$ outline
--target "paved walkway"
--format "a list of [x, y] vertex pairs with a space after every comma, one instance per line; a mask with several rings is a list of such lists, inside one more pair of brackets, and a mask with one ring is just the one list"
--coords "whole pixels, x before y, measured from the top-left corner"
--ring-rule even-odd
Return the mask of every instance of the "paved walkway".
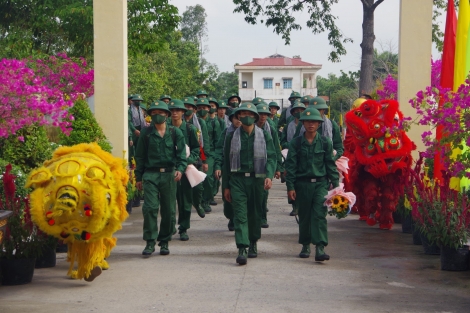
[[306, 259], [297, 258], [301, 248], [297, 241], [298, 228], [294, 218], [289, 216], [290, 208], [286, 203], [285, 186], [276, 181], [271, 193], [268, 216], [270, 228], [264, 230], [258, 245], [259, 255], [257, 259], [248, 259], [247, 266], [238, 266], [235, 262], [237, 251], [232, 233], [227, 230], [227, 221], [223, 216], [220, 195], [216, 200], [219, 204], [213, 208], [213, 213], [201, 219], [193, 212], [189, 233], [190, 241], [180, 242], [176, 234], [170, 244], [170, 256], [155, 254], [146, 260], [140, 256], [145, 243], [141, 240], [143, 219], [140, 208], [136, 208], [117, 235], [118, 242], [109, 259], [111, 268], [91, 283], [65, 278], [68, 267], [64, 254], [59, 254], [58, 266], [48, 269], [36, 269], [32, 284], [10, 287], [0, 287], [0, 313], [21, 312], [98, 312], [102, 313], [175, 312], [323, 312], [470, 312], [470, 272], [441, 272], [439, 257], [424, 255], [421, 246], [412, 246], [410, 234], [403, 234], [399, 223], [392, 231], [382, 231], [357, 220], [357, 215], [344, 219], [328, 218], [330, 244], [326, 250], [331, 256], [331, 260], [322, 264], [314, 262], [313, 257]]

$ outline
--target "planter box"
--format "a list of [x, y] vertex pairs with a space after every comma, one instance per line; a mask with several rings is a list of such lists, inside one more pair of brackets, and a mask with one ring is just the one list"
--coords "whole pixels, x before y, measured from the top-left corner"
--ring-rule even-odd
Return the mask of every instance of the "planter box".
[[3, 240], [6, 227], [8, 220], [8, 218], [13, 212], [10, 211], [0, 210], [0, 244], [1, 244]]

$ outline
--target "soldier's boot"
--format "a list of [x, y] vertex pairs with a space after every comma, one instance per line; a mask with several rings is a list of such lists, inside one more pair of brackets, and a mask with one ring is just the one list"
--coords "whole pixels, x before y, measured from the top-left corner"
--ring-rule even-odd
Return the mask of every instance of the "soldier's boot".
[[257, 256], [257, 242], [255, 241], [251, 241], [250, 244], [248, 251], [248, 258], [256, 258]]
[[228, 230], [230, 231], [234, 231], [234, 224], [233, 219], [229, 219], [228, 225], [226, 226], [228, 226]]
[[168, 246], [168, 242], [166, 241], [160, 241], [159, 245], [160, 247], [160, 254], [163, 255], [168, 255], [170, 252]]
[[315, 257], [315, 261], [320, 261], [318, 262], [326, 261], [330, 259], [330, 257], [329, 255], [325, 253], [324, 248], [325, 247], [321, 245], [317, 245], [315, 249], [316, 249]]
[[307, 245], [304, 245], [303, 244], [302, 249], [299, 255], [300, 258], [309, 258], [311, 250], [310, 252], [310, 244]]
[[155, 242], [156, 241], [152, 240], [147, 241], [147, 242], [146, 246], [143, 251], [142, 254], [144, 257], [149, 257], [155, 250]]
[[247, 262], [247, 252], [246, 248], [239, 248], [239, 253], [237, 258], [236, 261], [239, 265], [245, 265]]

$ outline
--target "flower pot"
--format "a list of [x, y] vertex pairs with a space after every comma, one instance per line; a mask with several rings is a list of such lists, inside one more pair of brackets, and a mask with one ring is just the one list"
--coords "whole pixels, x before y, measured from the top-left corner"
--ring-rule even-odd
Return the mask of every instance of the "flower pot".
[[68, 252], [68, 248], [67, 244], [60, 242], [57, 244], [56, 251], [58, 253], [64, 253]]
[[402, 232], [405, 233], [412, 233], [412, 219], [411, 214], [407, 214], [402, 220]]
[[36, 258], [30, 258], [28, 259], [0, 259], [0, 266], [2, 274], [2, 285], [18, 285], [30, 283], [32, 279], [34, 272]]
[[402, 218], [401, 214], [395, 211], [396, 212], [392, 212], [392, 216], [395, 224], [399, 224], [402, 223]]
[[55, 246], [45, 245], [42, 251], [42, 255], [37, 258], [36, 257], [35, 268], [42, 268], [55, 267], [56, 265], [56, 248]]
[[420, 236], [424, 251], [425, 254], [430, 255], [439, 255], [441, 254], [439, 246], [436, 244], [431, 244], [428, 239], [426, 235], [422, 233], [420, 233]]
[[420, 232], [419, 228], [413, 223], [412, 224], [412, 234], [413, 244], [416, 245], [422, 245], [421, 239]]
[[441, 249], [441, 270], [454, 271], [464, 271], [469, 269], [469, 250], [468, 246], [464, 246], [461, 248], [456, 249], [448, 247], [443, 246]]
[[126, 205], [126, 210], [128, 213], [132, 213], [133, 202], [132, 200], [128, 200], [127, 204]]

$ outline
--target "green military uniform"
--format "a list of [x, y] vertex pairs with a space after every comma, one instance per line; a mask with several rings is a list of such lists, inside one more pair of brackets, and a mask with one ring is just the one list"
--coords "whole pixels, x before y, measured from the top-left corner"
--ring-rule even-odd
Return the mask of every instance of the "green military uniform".
[[[131, 160], [135, 155], [135, 150], [138, 144], [139, 136], [135, 134], [136, 129], [140, 131], [147, 126], [146, 125], [134, 124], [133, 119], [133, 114], [137, 111], [138, 116], [136, 117], [140, 122], [144, 121], [145, 113], [140, 105], [143, 100], [140, 94], [136, 94], [131, 97], [133, 103], [129, 106], [128, 111], [128, 125], [129, 131], [132, 136], [133, 145], [134, 149], [130, 149], [129, 160]], [[137, 110], [133, 110], [132, 109], [132, 105], [134, 105]]]
[[[210, 153], [206, 155], [206, 164], [208, 165], [208, 169], [206, 178], [203, 183], [203, 188], [204, 188], [202, 205], [206, 213], [211, 212], [210, 201], [212, 200], [213, 196], [215, 180], [214, 175], [214, 159], [215, 145], [217, 141], [220, 136], [220, 124], [216, 118], [212, 119], [206, 114], [205, 121], [203, 115], [201, 117], [205, 122], [207, 126], [208, 141], [204, 141], [204, 147], [207, 147]], [[210, 106], [208, 98], [200, 98], [196, 104], [198, 107], [203, 106]], [[199, 113], [203, 111], [198, 111]]]
[[[279, 125], [278, 127], [279, 122], [279, 118], [276, 113], [273, 118], [269, 117], [274, 124], [277, 130], [278, 128], [279, 130]], [[279, 105], [275, 102], [270, 102], [268, 106], [270, 107], [268, 108], [275, 107], [276, 107], [278, 111], [280, 109]]]
[[[143, 252], [144, 255], [150, 255], [154, 250], [155, 240], [160, 241], [161, 250], [160, 254], [169, 254], [168, 244], [175, 230], [175, 214], [176, 194], [175, 169], [183, 174], [187, 165], [186, 157], [185, 140], [184, 136], [180, 129], [166, 125], [165, 135], [162, 138], [155, 127], [154, 121], [151, 126], [142, 130], [141, 136], [136, 151], [136, 168], [135, 173], [137, 182], [142, 182], [144, 191], [144, 203], [142, 209], [144, 218], [143, 233], [143, 239], [148, 243]], [[149, 116], [152, 111], [158, 109], [165, 111], [170, 114], [167, 105], [163, 102], [152, 103], [148, 110]], [[157, 223], [157, 219], [159, 207], [161, 216], [160, 232]]]
[[[199, 136], [198, 134], [199, 141], [205, 156], [206, 156], [206, 160], [201, 160], [203, 164], [207, 162], [207, 156], [211, 155], [210, 146], [208, 145], [209, 139], [206, 122], [195, 114], [189, 119], [185, 116], [185, 121], [195, 126], [195, 119], [199, 125], [200, 129], [198, 129]], [[201, 183], [193, 188], [193, 205], [196, 209], [199, 213], [201, 206], [204, 210], [203, 203], [203, 196], [204, 190], [203, 183]], [[195, 98], [190, 96], [183, 98], [183, 103], [189, 105], [193, 106], [194, 110], [198, 107], [193, 103]], [[201, 170], [200, 165], [197, 169]]]
[[[342, 139], [339, 127], [335, 121], [330, 120], [332, 125], [332, 138], [327, 137], [333, 142], [333, 148], [336, 152], [334, 159], [335, 161], [342, 156], [344, 152], [344, 148]], [[329, 110], [325, 100], [320, 97], [311, 98], [309, 107], [317, 108], [315, 109], [319, 110]], [[296, 131], [294, 137], [301, 135], [305, 132], [305, 127], [304, 129], [302, 123], [299, 123], [296, 128]], [[323, 132], [323, 127], [319, 127], [318, 131], [320, 135], [324, 135]], [[329, 119], [326, 117], [325, 115], [325, 119]]]
[[[303, 245], [302, 251], [299, 257], [308, 257], [310, 253], [310, 243], [316, 245], [316, 254], [315, 259], [318, 261], [328, 260], [329, 256], [324, 253], [323, 248], [328, 245], [327, 226], [327, 209], [324, 204], [326, 194], [331, 183], [336, 188], [339, 184], [339, 176], [333, 156], [333, 148], [331, 140], [321, 135], [317, 132], [313, 142], [309, 143], [305, 137], [305, 135], [297, 137], [289, 143], [289, 149], [285, 166], [287, 173], [286, 180], [287, 190], [291, 191], [295, 190], [298, 209], [299, 221], [299, 243]], [[319, 112], [313, 108], [309, 108], [302, 113], [300, 120], [302, 121], [306, 120], [323, 121]]]
[[290, 101], [291, 105], [288, 107], [282, 110], [280, 118], [278, 124], [278, 129], [287, 125], [292, 119], [290, 114], [290, 110], [294, 104], [296, 99], [300, 99], [301, 98], [300, 93], [292, 91], [288, 99]]
[[[242, 265], [246, 263], [247, 247], [250, 247], [249, 257], [257, 257], [257, 251], [256, 244], [261, 235], [261, 210], [264, 191], [264, 182], [266, 177], [272, 180], [276, 166], [276, 153], [269, 133], [254, 126], [253, 131], [249, 134], [244, 130], [243, 126], [228, 135], [225, 144], [223, 155], [222, 185], [224, 191], [229, 188], [231, 195], [234, 216], [235, 238], [236, 244], [239, 249], [239, 255], [236, 262]], [[261, 172], [256, 173], [255, 161], [260, 159], [255, 159], [256, 152], [260, 152], [255, 144], [256, 138], [261, 139], [255, 133], [262, 134], [266, 152], [265, 166]], [[254, 113], [258, 116], [257, 110], [253, 104], [249, 103], [243, 103], [236, 112], [237, 116], [242, 111], [249, 111]], [[239, 140], [240, 144], [238, 154], [232, 147], [232, 140]], [[236, 169], [232, 169], [232, 161], [240, 167]], [[242, 122], [248, 119], [242, 118]]]
[[[233, 94], [230, 94], [227, 100], [228, 106], [231, 108], [227, 109], [227, 115], [230, 115], [231, 111], [239, 107], [241, 103], [241, 98], [235, 93], [231, 93]], [[235, 98], [239, 102], [233, 102]]]
[[[221, 135], [216, 145], [215, 151], [214, 164], [214, 171], [218, 170], [223, 171], [223, 154], [224, 148], [226, 141], [227, 136], [235, 131], [236, 127], [232, 124], [224, 130]], [[233, 208], [231, 203], [229, 202], [222, 195], [224, 210], [223, 208], [224, 216], [229, 219], [228, 226], [229, 231], [234, 231], [233, 214]], [[231, 122], [236, 110], [237, 109], [233, 109], [229, 117]]]
[[[187, 231], [190, 227], [190, 222], [193, 199], [193, 191], [186, 174], [183, 174], [181, 179], [177, 184], [177, 196], [176, 198], [178, 206], [178, 228], [181, 240], [185, 241], [189, 239]], [[173, 126], [180, 129], [184, 136], [186, 145], [189, 147], [190, 153], [189, 157], [187, 157], [187, 164], [190, 165], [195, 163], [199, 160], [200, 146], [198, 140], [196, 127], [188, 123], [183, 119], [179, 127]], [[175, 99], [170, 102], [169, 107], [170, 111], [174, 109], [179, 109], [186, 112], [187, 110], [181, 100]], [[200, 206], [196, 206], [199, 216], [203, 218], [205, 216], [204, 211]]]
[[[280, 142], [282, 149], [287, 149], [288, 147], [289, 142], [294, 138], [294, 133], [289, 133], [289, 125], [291, 122], [295, 122], [295, 116], [293, 115], [293, 111], [297, 108], [301, 108], [305, 111], [305, 107], [301, 102], [297, 101], [290, 109], [290, 117], [287, 119], [290, 119], [289, 123], [284, 126], [283, 130], [281, 135]], [[297, 125], [297, 126], [301, 124], [300, 121]]]
[[[284, 171], [282, 163], [282, 157], [279, 140], [277, 128], [276, 128], [274, 123], [269, 119], [270, 112], [267, 105], [264, 101], [259, 103], [257, 107], [258, 114], [267, 114], [268, 117], [264, 125], [258, 126], [262, 128], [270, 134], [273, 140], [273, 144], [276, 154], [276, 172], [282, 172]], [[262, 206], [262, 211], [261, 220], [262, 218], [261, 227], [263, 228], [267, 228], [270, 226], [267, 222], [267, 213], [268, 211], [267, 206], [267, 202], [269, 195], [269, 190], [264, 190], [264, 194]]]

